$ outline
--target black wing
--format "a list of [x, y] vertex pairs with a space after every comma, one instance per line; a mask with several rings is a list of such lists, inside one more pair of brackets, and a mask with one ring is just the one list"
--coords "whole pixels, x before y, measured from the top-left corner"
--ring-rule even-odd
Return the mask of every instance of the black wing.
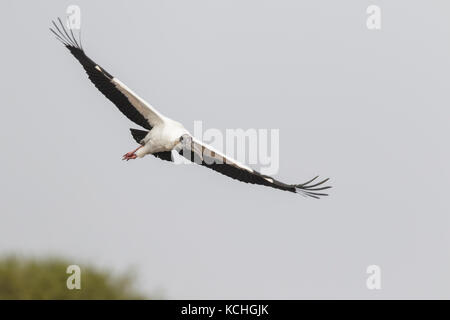
[[302, 184], [286, 184], [271, 177], [264, 175], [221, 154], [212, 150], [203, 144], [189, 137], [183, 141], [184, 147], [179, 152], [182, 156], [195, 163], [209, 168], [234, 179], [247, 183], [263, 185], [282, 190], [302, 194], [309, 197], [318, 198], [321, 196], [327, 196], [328, 194], [317, 192], [331, 188], [331, 186], [323, 186], [330, 179], [327, 179], [314, 183], [318, 177], [316, 177]]
[[123, 93], [125, 89], [118, 87], [118, 83], [114, 82], [114, 77], [89, 58], [85, 53], [81, 45], [81, 40], [79, 44], [70, 28], [70, 34], [66, 29], [60, 19], [58, 17], [59, 26], [53, 21], [53, 25], [55, 29], [49, 28], [81, 64], [87, 73], [89, 78], [99, 91], [105, 95], [109, 100], [113, 102], [122, 113], [130, 120], [146, 129], [151, 130], [152, 126], [149, 122], [150, 117], [146, 114], [147, 110], [142, 105], [138, 105], [139, 101], [137, 102]]

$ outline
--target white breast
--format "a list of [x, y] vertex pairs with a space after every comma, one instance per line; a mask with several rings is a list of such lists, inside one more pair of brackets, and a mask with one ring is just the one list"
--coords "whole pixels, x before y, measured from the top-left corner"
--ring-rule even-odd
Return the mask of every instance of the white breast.
[[[145, 144], [144, 147], [139, 150], [142, 156], [149, 153], [168, 151], [172, 150], [179, 142], [179, 138], [184, 134], [189, 134], [189, 132], [185, 129], [183, 125], [177, 122], [170, 119], [165, 119], [165, 121], [160, 125], [155, 126], [144, 139]], [[137, 153], [138, 157], [140, 155]]]

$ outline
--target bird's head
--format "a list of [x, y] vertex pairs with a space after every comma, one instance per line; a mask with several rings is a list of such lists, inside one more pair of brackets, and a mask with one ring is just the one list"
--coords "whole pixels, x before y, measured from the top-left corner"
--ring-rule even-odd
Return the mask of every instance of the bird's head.
[[191, 142], [192, 144], [192, 139], [190, 135], [186, 134], [183, 134], [183, 135], [179, 137], [178, 142], [175, 147], [176, 150], [182, 150], [188, 148], [190, 148]]
[[186, 134], [182, 135], [179, 139], [179, 143], [183, 144], [181, 145], [187, 145], [190, 141], [191, 143], [192, 139], [188, 134]]

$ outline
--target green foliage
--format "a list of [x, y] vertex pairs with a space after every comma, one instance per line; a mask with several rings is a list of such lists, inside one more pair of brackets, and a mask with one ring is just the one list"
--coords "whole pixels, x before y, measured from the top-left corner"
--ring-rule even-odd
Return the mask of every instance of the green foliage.
[[113, 275], [109, 272], [90, 266], [86, 266], [80, 265], [81, 271], [81, 290], [75, 289], [69, 290], [66, 285], [67, 278], [71, 275], [66, 273], [67, 266], [73, 264], [59, 258], [35, 259], [28, 259], [13, 257], [0, 258], [0, 300], [3, 299], [144, 299], [145, 297], [138, 293], [134, 288], [134, 278], [129, 274], [118, 276]]

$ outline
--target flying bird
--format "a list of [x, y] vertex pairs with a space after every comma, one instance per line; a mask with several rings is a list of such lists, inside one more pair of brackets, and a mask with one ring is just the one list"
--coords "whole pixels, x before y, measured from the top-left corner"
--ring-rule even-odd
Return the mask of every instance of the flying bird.
[[50, 30], [82, 65], [92, 83], [105, 96], [130, 120], [146, 130], [130, 129], [133, 138], [140, 145], [136, 149], [123, 155], [123, 160], [129, 160], [143, 157], [149, 154], [166, 161], [174, 161], [172, 150], [174, 150], [187, 159], [193, 162], [211, 169], [229, 177], [246, 183], [262, 185], [315, 198], [328, 195], [322, 191], [332, 187], [324, 185], [329, 179], [318, 181], [318, 176], [302, 184], [286, 184], [271, 177], [260, 173], [243, 164], [223, 154], [193, 137], [182, 124], [163, 115], [129, 88], [117, 78], [113, 76], [86, 55], [81, 43], [81, 33], [77, 40], [71, 28], [66, 28], [59, 17], [56, 22], [52, 21], [53, 26]]

